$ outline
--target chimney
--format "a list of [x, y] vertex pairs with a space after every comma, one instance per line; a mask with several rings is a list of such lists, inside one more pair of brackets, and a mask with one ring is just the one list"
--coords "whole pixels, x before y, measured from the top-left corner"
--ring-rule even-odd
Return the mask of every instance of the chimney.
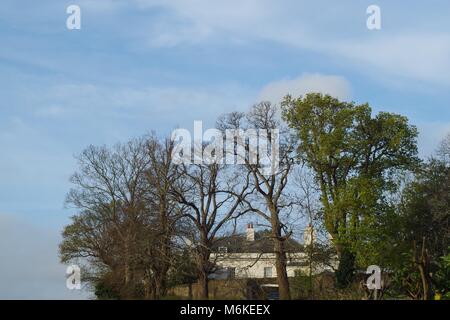
[[303, 236], [304, 240], [304, 245], [308, 246], [313, 244], [315, 242], [316, 238], [316, 236], [314, 228], [310, 225], [304, 230]]
[[252, 222], [247, 224], [246, 237], [247, 241], [255, 241], [255, 233]]

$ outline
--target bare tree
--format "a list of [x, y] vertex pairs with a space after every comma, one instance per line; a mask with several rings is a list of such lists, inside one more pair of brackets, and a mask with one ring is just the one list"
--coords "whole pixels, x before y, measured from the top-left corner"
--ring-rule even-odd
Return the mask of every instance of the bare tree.
[[170, 187], [178, 177], [178, 172], [171, 159], [173, 144], [169, 139], [160, 141], [155, 135], [133, 140], [125, 144], [118, 144], [112, 148], [90, 146], [78, 157], [80, 170], [72, 176], [71, 181], [74, 185], [67, 198], [67, 204], [73, 206], [81, 212], [73, 218], [73, 223], [65, 228], [64, 240], [61, 246], [61, 257], [65, 262], [78, 258], [88, 259], [91, 270], [97, 269], [100, 277], [108, 275], [109, 280], [118, 292], [119, 297], [134, 297], [137, 290], [144, 286], [144, 296], [139, 292], [139, 297], [158, 299], [166, 294], [168, 273], [174, 262], [174, 252], [177, 248], [175, 237], [182, 222], [183, 207], [170, 195]]
[[215, 269], [215, 265], [210, 259], [213, 245], [219, 232], [223, 230], [227, 223], [237, 218], [245, 213], [242, 204], [245, 199], [251, 191], [248, 191], [249, 179], [248, 175], [242, 179], [238, 172], [229, 169], [220, 164], [214, 163], [212, 164], [205, 164], [179, 165], [179, 170], [182, 177], [177, 182], [172, 185], [171, 193], [177, 200], [181, 204], [185, 206], [189, 209], [184, 216], [191, 222], [194, 227], [193, 244], [196, 260], [199, 282], [201, 286], [201, 299], [208, 299], [209, 295], [208, 282], [208, 277]]
[[308, 295], [310, 299], [314, 299], [314, 286], [313, 279], [315, 274], [323, 270], [327, 267], [334, 269], [336, 261], [336, 253], [334, 249], [330, 244], [328, 232], [322, 222], [323, 212], [320, 200], [320, 192], [314, 180], [314, 174], [307, 167], [298, 167], [294, 173], [294, 184], [297, 191], [295, 195], [297, 204], [300, 211], [307, 224], [303, 234], [304, 238], [304, 246], [306, 254], [308, 266], [308, 281], [309, 279]]
[[152, 293], [154, 298], [158, 299], [166, 294], [167, 288], [167, 280], [168, 272], [173, 264], [173, 251], [176, 245], [174, 238], [177, 233], [177, 226], [183, 214], [183, 207], [179, 205], [170, 192], [172, 186], [179, 177], [179, 173], [172, 161], [172, 155], [174, 146], [174, 142], [169, 139], [165, 139], [161, 142], [156, 136], [152, 136], [148, 139], [147, 146], [147, 150], [150, 163], [146, 173], [146, 177], [148, 185], [146, 200], [154, 209], [154, 213], [151, 233], [155, 235], [154, 244], [147, 246], [147, 252], [150, 258], [149, 265], [153, 274]]
[[[292, 210], [293, 206], [286, 193], [289, 176], [294, 167], [292, 152], [294, 148], [287, 131], [283, 128], [279, 116], [278, 108], [268, 102], [261, 102], [253, 107], [248, 114], [235, 112], [221, 116], [217, 123], [217, 127], [222, 131], [237, 129], [251, 130], [255, 129], [266, 130], [269, 147], [267, 152], [272, 154], [262, 154], [259, 149], [256, 163], [252, 161], [251, 148], [251, 141], [241, 141], [248, 153], [244, 158], [244, 166], [251, 178], [252, 189], [255, 193], [254, 201], [245, 200], [246, 207], [270, 223], [271, 229], [271, 235], [274, 245], [274, 251], [276, 258], [276, 266], [278, 286], [281, 299], [290, 299], [291, 297], [286, 267], [287, 261], [285, 243], [292, 235], [292, 231], [282, 218], [288, 216]], [[268, 174], [266, 168], [261, 161], [266, 156], [273, 158], [273, 151], [279, 148], [279, 159], [275, 159], [278, 169]], [[274, 134], [279, 134], [279, 145], [271, 144], [277, 139], [272, 139]]]
[[[135, 139], [125, 144], [118, 144], [111, 150], [106, 147], [98, 147], [90, 146], [78, 157], [79, 169], [70, 179], [74, 186], [70, 191], [67, 197], [66, 203], [81, 211], [81, 215], [73, 218], [74, 223], [66, 228], [64, 233], [65, 238], [61, 246], [61, 253], [64, 260], [77, 257], [85, 257], [98, 259], [113, 270], [120, 270], [124, 287], [130, 286], [133, 276], [133, 270], [138, 252], [138, 235], [142, 234], [141, 228], [146, 225], [149, 218], [150, 208], [144, 200], [146, 191], [145, 173], [149, 164], [149, 159], [146, 151], [144, 139]], [[110, 243], [115, 244], [109, 248]]]
[[444, 162], [448, 164], [450, 164], [450, 132], [440, 143], [437, 152], [437, 156]]

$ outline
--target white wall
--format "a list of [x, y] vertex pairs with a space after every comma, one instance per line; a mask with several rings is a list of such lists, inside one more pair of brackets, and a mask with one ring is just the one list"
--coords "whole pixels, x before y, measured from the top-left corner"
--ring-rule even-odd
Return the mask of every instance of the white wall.
[[[266, 253], [262, 254], [256, 253], [229, 253], [225, 254], [213, 254], [211, 257], [211, 261], [215, 263], [219, 266], [225, 269], [228, 268], [235, 268], [235, 278], [264, 278], [264, 268], [268, 267], [272, 267], [272, 278], [276, 278], [277, 275], [275, 265], [275, 254], [271, 253]], [[305, 260], [305, 253], [296, 253], [294, 254], [288, 254], [288, 261], [295, 262], [301, 262]], [[287, 272], [289, 277], [293, 277], [296, 270], [307, 267], [291, 266], [287, 266]], [[227, 274], [223, 272], [218, 272], [210, 277], [216, 279], [221, 279], [227, 276]]]

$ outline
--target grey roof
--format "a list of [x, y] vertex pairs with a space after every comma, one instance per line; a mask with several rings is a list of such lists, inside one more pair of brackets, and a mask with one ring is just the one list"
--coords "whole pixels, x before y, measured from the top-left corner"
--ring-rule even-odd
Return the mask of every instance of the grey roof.
[[[217, 238], [213, 245], [213, 252], [217, 252], [220, 247], [226, 247], [228, 253], [270, 253], [274, 252], [274, 243], [272, 238], [270, 238], [270, 233], [266, 231], [255, 232], [255, 241], [248, 241], [245, 235], [241, 234], [237, 234], [229, 236]], [[286, 252], [299, 252], [303, 251], [303, 246], [293, 239], [289, 238], [285, 243]]]

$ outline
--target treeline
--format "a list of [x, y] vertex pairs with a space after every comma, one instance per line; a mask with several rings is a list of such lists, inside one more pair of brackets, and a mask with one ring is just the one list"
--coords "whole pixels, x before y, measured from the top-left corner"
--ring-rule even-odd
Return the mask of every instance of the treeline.
[[[448, 294], [450, 283], [449, 231], [450, 213], [450, 138], [443, 142], [435, 159], [424, 162], [417, 157], [417, 131], [404, 116], [383, 112], [373, 116], [370, 106], [340, 101], [327, 95], [313, 93], [296, 99], [287, 96], [279, 106], [264, 102], [255, 105], [247, 113], [235, 112], [219, 116], [216, 127], [222, 131], [233, 129], [260, 129], [279, 134], [277, 171], [268, 175], [263, 164], [248, 157], [239, 165], [216, 163], [176, 164], [173, 160], [176, 142], [153, 134], [111, 148], [90, 146], [78, 156], [79, 169], [71, 178], [73, 186], [67, 197], [67, 205], [78, 211], [64, 231], [60, 248], [61, 260], [65, 263], [77, 263], [83, 267], [83, 280], [90, 284], [98, 298], [125, 299], [143, 298], [158, 299], [166, 297], [168, 288], [178, 284], [200, 283], [202, 299], [209, 298], [208, 277], [217, 269], [211, 256], [215, 243], [220, 237], [235, 231], [239, 221], [246, 217], [256, 219], [269, 230], [267, 235], [273, 243], [280, 299], [290, 299], [292, 295], [287, 273], [286, 241], [299, 231], [295, 221], [303, 219], [325, 231], [338, 258], [335, 276], [338, 288], [345, 288], [351, 284], [357, 272], [372, 264], [379, 265], [390, 279], [383, 283], [393, 297], [409, 297], [415, 299], [429, 299], [438, 294]], [[251, 141], [244, 141], [242, 146], [249, 151]], [[312, 248], [307, 256], [313, 259]]]

